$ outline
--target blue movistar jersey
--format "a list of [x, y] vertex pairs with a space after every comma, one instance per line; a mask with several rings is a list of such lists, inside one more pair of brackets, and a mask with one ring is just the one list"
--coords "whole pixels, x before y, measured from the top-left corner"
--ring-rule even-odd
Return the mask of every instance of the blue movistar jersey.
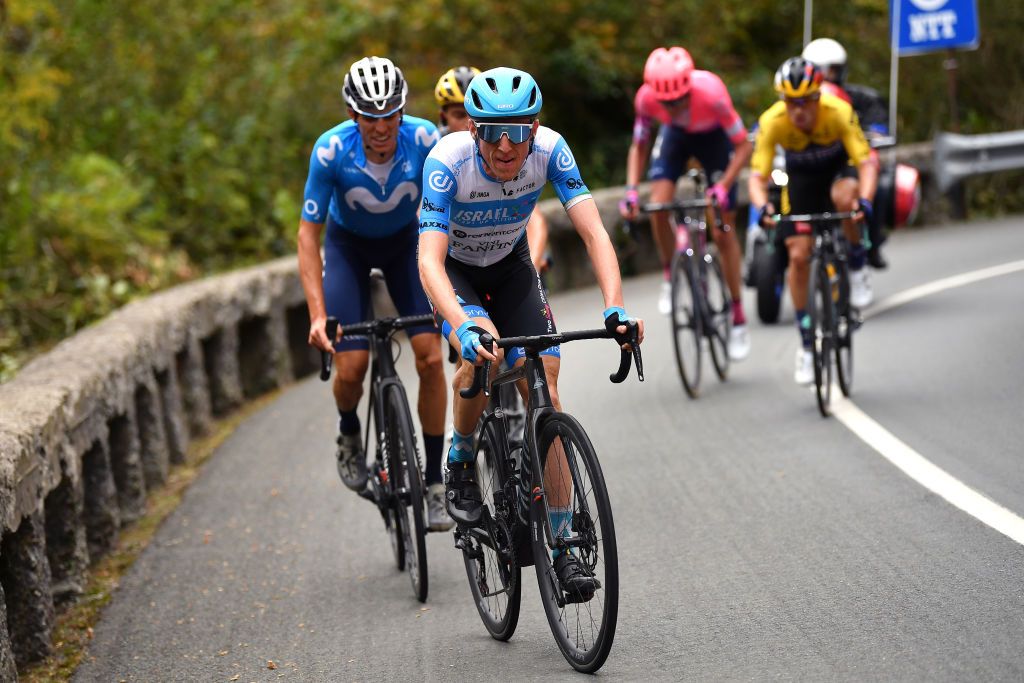
[[439, 136], [435, 125], [427, 120], [405, 115], [399, 128], [397, 146], [390, 173], [381, 180], [373, 174], [368, 164], [358, 127], [354, 121], [347, 121], [323, 133], [318, 140], [311, 155], [302, 213], [302, 219], [316, 223], [324, 223], [329, 215], [341, 229], [365, 237], [380, 238], [392, 235], [415, 221], [421, 195], [423, 163]]
[[474, 140], [469, 132], [452, 133], [444, 137], [429, 154], [423, 169], [423, 200], [420, 215], [419, 232], [439, 231], [448, 235], [448, 252], [454, 258], [470, 265], [483, 266], [495, 263], [508, 255], [519, 240], [524, 238], [526, 225], [546, 183], [550, 181], [566, 210], [591, 196], [580, 176], [574, 157], [561, 135], [547, 127], [540, 126], [535, 137], [532, 150], [520, 171], [512, 180], [502, 183], [488, 176]]

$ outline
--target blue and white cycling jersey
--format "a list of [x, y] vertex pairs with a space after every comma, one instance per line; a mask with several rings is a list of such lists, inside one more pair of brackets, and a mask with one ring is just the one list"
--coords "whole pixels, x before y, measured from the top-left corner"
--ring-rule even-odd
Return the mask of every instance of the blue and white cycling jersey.
[[405, 115], [399, 128], [397, 147], [389, 175], [382, 184], [369, 170], [358, 127], [354, 121], [347, 121], [323, 133], [318, 140], [311, 155], [302, 213], [302, 219], [316, 223], [324, 223], [329, 215], [341, 229], [363, 237], [380, 238], [392, 235], [414, 222], [420, 201], [424, 160], [439, 138], [435, 124], [427, 120]]
[[526, 225], [546, 182], [550, 180], [566, 210], [590, 197], [590, 192], [582, 180], [573, 155], [561, 135], [549, 128], [540, 126], [535, 136], [532, 150], [519, 173], [512, 180], [502, 183], [487, 175], [475, 142], [469, 132], [452, 133], [444, 137], [429, 154], [423, 169], [423, 200], [420, 215], [419, 232], [438, 231], [449, 235], [448, 254], [458, 261], [475, 266], [486, 266], [497, 262], [510, 253], [518, 241], [524, 238]]

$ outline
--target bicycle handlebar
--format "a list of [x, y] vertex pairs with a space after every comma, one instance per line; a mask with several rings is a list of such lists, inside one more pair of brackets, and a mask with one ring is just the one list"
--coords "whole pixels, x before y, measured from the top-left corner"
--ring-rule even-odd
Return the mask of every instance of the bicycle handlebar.
[[[321, 350], [320, 354], [321, 358], [321, 366], [320, 377], [321, 381], [328, 381], [331, 374], [333, 358], [333, 354], [329, 352]], [[338, 320], [333, 317], [327, 317], [325, 325], [325, 330], [329, 341], [333, 344], [336, 336], [338, 325]]]
[[[588, 339], [615, 339], [618, 335], [605, 329], [590, 329], [557, 334], [514, 337], [506, 337], [495, 340], [490, 334], [481, 334], [479, 344], [490, 352], [495, 345], [499, 348], [527, 347], [539, 351], [559, 344]], [[621, 349], [619, 369], [608, 377], [612, 383], [622, 383], [628, 375], [631, 363], [635, 364], [639, 381], [644, 381], [642, 356], [638, 342], [639, 328], [636, 321], [630, 320], [625, 323], [627, 330], [624, 343], [629, 343], [630, 350]], [[460, 390], [460, 396], [467, 399], [475, 397], [482, 390], [489, 397], [489, 379], [491, 361], [485, 360], [483, 364], [475, 368], [473, 381], [470, 387]]]
[[845, 212], [828, 212], [805, 214], [793, 214], [783, 215], [777, 214], [772, 217], [777, 223], [791, 223], [796, 222], [819, 223], [849, 219], [862, 215], [860, 211], [847, 211]]
[[[343, 334], [352, 335], [379, 334], [384, 335], [390, 332], [435, 322], [432, 314], [422, 314], [395, 318], [384, 318], [346, 325], [342, 327]], [[321, 350], [321, 364], [320, 379], [325, 382], [330, 378], [334, 354]], [[338, 319], [329, 316], [326, 321], [325, 328], [328, 338], [333, 344], [339, 325]]]

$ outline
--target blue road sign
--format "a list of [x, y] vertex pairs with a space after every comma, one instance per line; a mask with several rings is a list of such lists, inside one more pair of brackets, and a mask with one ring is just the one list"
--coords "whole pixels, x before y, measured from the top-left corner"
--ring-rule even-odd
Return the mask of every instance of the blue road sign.
[[[890, 27], [898, 30], [897, 53], [901, 55], [918, 54], [951, 48], [972, 49], [978, 47], [979, 35], [976, 0], [890, 0]], [[892, 20], [898, 11], [898, 21]]]

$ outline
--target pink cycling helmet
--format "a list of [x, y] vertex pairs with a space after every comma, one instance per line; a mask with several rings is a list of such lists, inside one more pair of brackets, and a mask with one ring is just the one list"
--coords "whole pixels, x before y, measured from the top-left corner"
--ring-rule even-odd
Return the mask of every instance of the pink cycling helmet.
[[692, 58], [684, 48], [676, 46], [669, 48], [657, 48], [648, 57], [644, 70], [644, 83], [654, 90], [657, 100], [668, 101], [679, 99], [689, 92], [691, 85], [691, 77], [694, 67]]

